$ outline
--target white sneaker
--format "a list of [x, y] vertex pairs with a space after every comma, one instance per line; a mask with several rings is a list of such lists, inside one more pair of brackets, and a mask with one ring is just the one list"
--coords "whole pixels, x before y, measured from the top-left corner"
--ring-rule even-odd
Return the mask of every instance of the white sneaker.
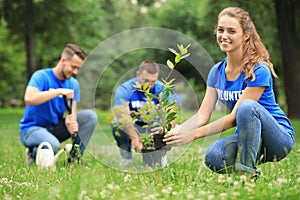
[[161, 167], [167, 167], [168, 165], [167, 157], [165, 154], [161, 159]]
[[119, 164], [120, 167], [125, 167], [133, 163], [133, 159], [126, 159], [122, 158]]

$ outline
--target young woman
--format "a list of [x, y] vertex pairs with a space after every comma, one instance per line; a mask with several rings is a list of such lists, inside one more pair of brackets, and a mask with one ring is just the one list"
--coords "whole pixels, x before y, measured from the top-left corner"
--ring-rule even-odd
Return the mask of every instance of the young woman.
[[[219, 133], [236, 126], [236, 131], [234, 135], [218, 139], [207, 149], [205, 163], [212, 170], [219, 173], [229, 173], [233, 171], [238, 171], [242, 173], [247, 172], [251, 174], [255, 172], [257, 161], [264, 162], [281, 160], [290, 152], [294, 144], [294, 131], [290, 122], [275, 100], [272, 82], [272, 76], [277, 77], [272, 64], [269, 59], [269, 54], [262, 42], [248, 13], [244, 9], [233, 7], [223, 9], [218, 17], [218, 22], [215, 30], [217, 41], [221, 51], [225, 52], [227, 56], [213, 67], [208, 76], [206, 93], [199, 110], [196, 114], [180, 126], [173, 129], [166, 135], [164, 140], [168, 145], [175, 146], [182, 145], [203, 137]], [[217, 100], [225, 104], [231, 112], [218, 120], [208, 123]]]

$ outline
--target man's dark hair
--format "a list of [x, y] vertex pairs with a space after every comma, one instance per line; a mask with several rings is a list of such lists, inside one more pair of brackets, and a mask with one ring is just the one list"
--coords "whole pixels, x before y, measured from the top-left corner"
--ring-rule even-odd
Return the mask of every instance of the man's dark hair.
[[62, 55], [63, 55], [68, 58], [70, 59], [71, 58], [75, 55], [76, 55], [83, 60], [85, 59], [87, 55], [85, 51], [78, 45], [74, 44], [67, 44], [64, 49], [62, 53]]
[[151, 60], [144, 60], [146, 61], [142, 61], [138, 70], [140, 72], [144, 71], [145, 69], [148, 73], [153, 74], [159, 73], [160, 69], [159, 70], [159, 65], [155, 62]]

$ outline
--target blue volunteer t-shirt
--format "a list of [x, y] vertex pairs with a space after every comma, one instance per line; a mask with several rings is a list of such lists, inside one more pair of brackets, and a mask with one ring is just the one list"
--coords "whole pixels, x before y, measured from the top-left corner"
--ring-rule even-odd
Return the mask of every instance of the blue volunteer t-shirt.
[[[136, 111], [147, 103], [145, 99], [146, 95], [135, 88], [134, 85], [138, 82], [138, 78], [134, 78], [129, 80], [118, 86], [115, 92], [115, 101], [114, 106], [120, 106], [128, 104], [130, 111]], [[158, 96], [160, 92], [163, 92], [164, 88], [161, 82], [157, 80], [154, 86], [150, 91], [151, 94], [156, 94], [154, 95]], [[153, 104], [158, 104], [158, 101], [155, 97], [151, 100], [155, 103]], [[133, 116], [138, 118], [137, 124], [138, 122], [143, 123], [141, 119], [137, 116]], [[172, 101], [170, 95], [168, 99]], [[114, 119], [114, 122], [116, 122], [116, 119]]]
[[251, 78], [245, 79], [245, 72], [242, 72], [239, 77], [235, 80], [231, 81], [226, 80], [225, 69], [227, 61], [227, 56], [225, 59], [213, 66], [208, 76], [207, 85], [213, 88], [215, 88], [218, 94], [218, 100], [224, 104], [231, 111], [246, 87], [257, 87], [261, 86], [266, 87], [261, 97], [258, 101], [266, 110], [268, 110], [278, 123], [282, 125], [290, 134], [294, 134], [294, 129], [293, 129], [290, 121], [276, 102], [273, 87], [272, 75], [266, 63], [262, 61], [262, 65], [257, 64], [254, 68], [255, 80], [251, 82]]
[[[42, 104], [33, 106], [26, 105], [24, 115], [20, 122], [20, 131], [23, 132], [29, 128], [34, 126], [47, 127], [52, 126], [58, 124], [63, 117], [63, 115], [66, 109], [65, 104], [64, 106], [63, 96], [59, 96], [52, 99]], [[63, 80], [59, 80], [55, 75], [52, 68], [48, 68], [46, 69], [42, 69], [35, 72], [31, 77], [28, 85], [36, 88], [40, 91], [47, 91], [53, 89], [61, 88], [74, 89], [74, 101], [79, 102], [80, 100], [80, 89], [78, 80], [73, 77], [69, 79]]]

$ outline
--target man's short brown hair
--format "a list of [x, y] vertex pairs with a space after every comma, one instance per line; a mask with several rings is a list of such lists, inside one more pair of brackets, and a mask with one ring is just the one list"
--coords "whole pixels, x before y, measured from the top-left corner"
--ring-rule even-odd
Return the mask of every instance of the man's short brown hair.
[[149, 73], [152, 74], [154, 74], [159, 73], [160, 69], [159, 70], [159, 65], [155, 62], [151, 60], [144, 60], [146, 61], [142, 61], [140, 64], [140, 66], [138, 70], [140, 72], [141, 72], [145, 70]]
[[64, 49], [62, 53], [62, 55], [69, 59], [70, 59], [75, 55], [76, 55], [83, 60], [85, 59], [87, 55], [85, 51], [78, 45], [74, 44], [67, 44]]

